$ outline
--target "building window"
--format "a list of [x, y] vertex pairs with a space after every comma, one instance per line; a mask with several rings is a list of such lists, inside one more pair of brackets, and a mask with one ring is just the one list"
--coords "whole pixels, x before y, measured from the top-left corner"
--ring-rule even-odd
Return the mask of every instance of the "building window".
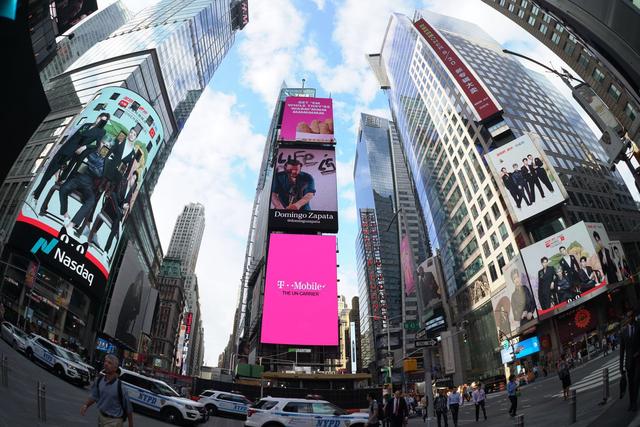
[[542, 23], [539, 28], [539, 30], [542, 34], [546, 34], [548, 29], [547, 25], [546, 25], [543, 23]]
[[621, 93], [619, 89], [612, 84], [611, 84], [608, 89], [608, 93], [617, 101], [618, 101], [621, 95]]
[[549, 14], [545, 13], [544, 13], [543, 17], [543, 21], [547, 23], [550, 23], [551, 21], [551, 16]]
[[497, 274], [494, 263], [493, 262], [489, 264], [489, 268], [490, 274], [492, 281], [496, 281], [498, 277]]
[[521, 0], [521, 6], [522, 8], [526, 8], [528, 5], [528, 0]]
[[592, 75], [592, 76], [596, 81], [600, 83], [601, 82], [604, 80], [605, 76], [598, 68], [594, 68]]
[[512, 12], [513, 12], [515, 8], [513, 3], [511, 3], [508, 8], [509, 11]]
[[508, 232], [507, 228], [504, 223], [501, 223], [499, 227], [499, 231], [501, 236], [503, 240], [507, 238], [508, 236]]
[[539, 10], [538, 6], [534, 5], [533, 6], [531, 11], [531, 15], [537, 16], [539, 12]]
[[500, 0], [500, 6], [504, 7], [505, 3], [505, 0]]
[[589, 61], [589, 56], [583, 52], [581, 52], [579, 57], [578, 60], [578, 64], [584, 69], [586, 69], [588, 67]]
[[[525, 11], [522, 9], [520, 9], [518, 13], [519, 18], [523, 19], [524, 17]], [[534, 19], [535, 21], [535, 18]]]
[[556, 23], [555, 28], [556, 31], [560, 34], [562, 34], [564, 30], [564, 26], [559, 23]]
[[[534, 17], [533, 15], [529, 17], [528, 22], [530, 26], [534, 26], [536, 21], [535, 15]], [[524, 16], [524, 13], [525, 12], [521, 11], [523, 14]]]
[[624, 109], [624, 112], [631, 121], [633, 121], [637, 118], [638, 114], [637, 112], [634, 108], [630, 103], [627, 103]]
[[564, 46], [564, 51], [567, 55], [571, 56], [573, 52], [575, 49], [575, 43], [569, 40], [567, 40]]
[[552, 35], [551, 39], [554, 44], [558, 45], [560, 40], [560, 37], [555, 31]]
[[483, 244], [483, 249], [485, 257], [489, 257], [491, 253], [488, 243], [488, 242], [485, 241]]
[[506, 248], [506, 249], [507, 258], [510, 260], [514, 258], [515, 254], [515, 252], [511, 244], [509, 244]]

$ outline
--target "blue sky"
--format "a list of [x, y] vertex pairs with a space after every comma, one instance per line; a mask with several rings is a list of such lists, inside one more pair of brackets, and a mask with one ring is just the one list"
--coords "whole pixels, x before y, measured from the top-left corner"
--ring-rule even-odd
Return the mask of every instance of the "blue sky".
[[[235, 43], [202, 96], [177, 142], [152, 198], [156, 220], [163, 246], [166, 251], [176, 218], [187, 202], [202, 202], [206, 210], [206, 227], [197, 267], [205, 333], [205, 364], [215, 366], [231, 332], [244, 259], [245, 247], [259, 164], [275, 102], [281, 82], [297, 87], [305, 77], [307, 87], [315, 87], [321, 97], [332, 96], [334, 100], [340, 215], [339, 292], [349, 299], [357, 293], [355, 258], [356, 214], [352, 177], [358, 117], [361, 111], [389, 117], [386, 101], [366, 63], [364, 54], [379, 52], [390, 13], [394, 11], [412, 15], [414, 10], [423, 8], [476, 23], [503, 45], [559, 67], [564, 64], [547, 49], [513, 23], [478, 0], [249, 0], [250, 21], [246, 28], [237, 34]], [[133, 12], [156, 2], [152, 0], [124, 0]], [[568, 90], [556, 79], [552, 80], [565, 95]]]

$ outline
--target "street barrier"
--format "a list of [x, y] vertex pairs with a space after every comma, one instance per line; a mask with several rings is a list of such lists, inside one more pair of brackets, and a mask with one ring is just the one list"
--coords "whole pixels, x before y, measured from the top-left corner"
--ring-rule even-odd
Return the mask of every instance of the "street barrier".
[[37, 380], [37, 404], [38, 420], [46, 424], [46, 385]]
[[514, 424], [515, 427], [524, 427], [524, 414], [520, 414], [516, 416]]
[[8, 387], [8, 357], [4, 355], [2, 355], [0, 361], [0, 382], [4, 387]]
[[576, 390], [572, 388], [571, 392], [570, 401], [570, 410], [569, 423], [572, 424], [576, 422], [577, 416], [577, 407]]

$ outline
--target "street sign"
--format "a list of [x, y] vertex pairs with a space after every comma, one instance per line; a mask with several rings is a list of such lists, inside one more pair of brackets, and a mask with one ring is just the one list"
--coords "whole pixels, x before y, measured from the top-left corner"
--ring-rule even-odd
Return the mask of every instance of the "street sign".
[[289, 347], [288, 352], [303, 353], [311, 353], [311, 349], [292, 348], [291, 348], [290, 349]]
[[414, 342], [415, 347], [418, 348], [425, 348], [434, 347], [438, 345], [438, 340], [434, 339], [423, 339], [419, 340], [417, 338]]
[[412, 320], [408, 321], [405, 321], [404, 323], [404, 327], [407, 331], [411, 332], [418, 331], [420, 328], [420, 324], [418, 320]]
[[427, 334], [427, 333], [426, 329], [423, 329], [415, 333], [415, 338], [418, 339], [424, 338]]
[[504, 348], [506, 351], [509, 347], [509, 342], [508, 340], [504, 340], [502, 343], [503, 350]]

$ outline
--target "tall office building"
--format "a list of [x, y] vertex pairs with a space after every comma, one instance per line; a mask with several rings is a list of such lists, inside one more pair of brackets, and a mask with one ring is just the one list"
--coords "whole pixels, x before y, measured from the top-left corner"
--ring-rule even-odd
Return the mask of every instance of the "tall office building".
[[[418, 211], [409, 173], [394, 124], [387, 119], [363, 113], [360, 121], [354, 170], [354, 181], [356, 192], [356, 204], [361, 216], [358, 245], [363, 247], [357, 248], [358, 258], [360, 310], [361, 325], [365, 325], [366, 343], [375, 343], [374, 357], [378, 368], [387, 365], [387, 326], [393, 330], [392, 337], [396, 353], [393, 358], [398, 361], [409, 354], [416, 353], [413, 343], [415, 331], [405, 332], [404, 323], [417, 320], [416, 291], [405, 292], [401, 284], [414, 278], [401, 276], [401, 240], [406, 235], [411, 260], [415, 266], [427, 257], [428, 244], [422, 219]], [[367, 246], [375, 244], [379, 238], [379, 259], [371, 260], [367, 253], [377, 258], [375, 249], [369, 252]], [[384, 282], [384, 297], [380, 297], [379, 280]], [[373, 267], [376, 269], [374, 276], [365, 272]]]
[[[465, 379], [488, 377], [501, 374], [500, 354], [495, 351], [498, 338], [489, 295], [504, 284], [502, 269], [524, 247], [582, 220], [605, 223], [611, 239], [621, 240], [629, 258], [638, 260], [640, 233], [636, 228], [640, 215], [620, 175], [602, 166], [604, 152], [595, 137], [573, 108], [545, 78], [525, 68], [516, 60], [502, 52], [502, 48], [477, 26], [463, 21], [426, 12], [421, 12], [426, 21], [438, 31], [437, 35], [423, 23], [400, 14], [392, 14], [380, 54], [368, 57], [382, 88], [386, 89], [392, 114], [414, 182], [432, 249], [441, 255], [445, 289], [453, 315], [453, 324], [465, 325], [465, 331], [454, 331], [463, 351], [461, 365], [455, 368], [464, 374]], [[534, 132], [541, 137], [544, 151], [570, 196], [566, 203], [516, 225], [512, 221], [482, 155], [525, 132]], [[481, 116], [475, 106], [468, 102], [458, 82], [466, 83], [457, 68], [444, 65], [438, 54], [452, 46], [499, 106], [492, 115]], [[551, 325], [551, 318], [537, 322], [536, 335], [550, 338], [545, 353], [557, 358], [565, 344]], [[479, 85], [467, 80], [474, 89], [466, 95], [477, 93]]]
[[[152, 191], [167, 158], [195, 102], [194, 93], [201, 93], [233, 43], [235, 31], [240, 28], [231, 13], [231, 8], [241, 13], [234, 3], [220, 0], [195, 0], [191, 1], [165, 0], [142, 11], [102, 41], [96, 43], [62, 73], [50, 78], [45, 88], [51, 111], [29, 140], [10, 170], [0, 190], [0, 233], [5, 239], [9, 236], [34, 178], [60, 143], [60, 139], [75, 117], [100, 89], [109, 86], [125, 87], [137, 93], [157, 111], [163, 130], [164, 140], [144, 179], [138, 199], [145, 199]], [[86, 295], [67, 277], [68, 272], [55, 265], [48, 265], [44, 262], [39, 265], [50, 272], [52, 280], [68, 285], [78, 297], [87, 300], [88, 313], [99, 312], [106, 302], [102, 297]], [[30, 255], [9, 242], [3, 254], [6, 259]], [[85, 316], [85, 329], [96, 331], [99, 321]], [[80, 27], [91, 26], [94, 19], [102, 20], [102, 13], [97, 13], [90, 16]], [[16, 301], [17, 313], [24, 313], [25, 301]], [[133, 219], [125, 222], [124, 227], [132, 223]]]
[[640, 25], [640, 4], [624, 0], [594, 1], [556, 0], [515, 1], [495, 0], [482, 0], [487, 4], [518, 24], [555, 53], [579, 75], [597, 95], [612, 113], [621, 126], [620, 135], [626, 133], [636, 144], [640, 145], [640, 40], [635, 29]]
[[349, 312], [350, 328], [349, 335], [350, 341], [349, 348], [350, 352], [349, 359], [349, 372], [353, 373], [362, 372], [362, 360], [361, 356], [362, 342], [360, 330], [360, 320], [359, 297], [353, 296], [351, 303], [351, 308]]

